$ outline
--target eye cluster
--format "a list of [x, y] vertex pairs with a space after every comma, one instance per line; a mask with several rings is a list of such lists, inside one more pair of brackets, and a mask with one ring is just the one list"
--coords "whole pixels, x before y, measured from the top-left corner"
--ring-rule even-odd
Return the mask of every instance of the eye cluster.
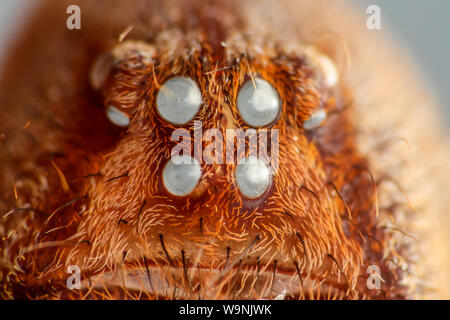
[[[202, 104], [201, 92], [197, 85], [192, 79], [180, 75], [169, 80], [162, 85], [156, 97], [156, 109], [160, 117], [170, 123], [177, 125], [187, 124], [194, 118], [200, 109]], [[239, 91], [237, 99], [237, 107], [244, 122], [251, 127], [258, 127], [270, 125], [277, 120], [281, 107], [279, 95], [273, 86], [264, 79], [256, 78], [245, 83]], [[175, 156], [168, 161], [163, 170], [162, 181], [167, 191], [176, 196], [186, 196], [194, 190], [200, 181], [201, 177], [201, 165], [191, 156]], [[234, 176], [237, 187], [244, 196], [250, 199], [255, 199], [264, 194], [271, 184], [272, 178], [270, 169], [266, 162], [254, 156], [249, 156], [236, 166]]]

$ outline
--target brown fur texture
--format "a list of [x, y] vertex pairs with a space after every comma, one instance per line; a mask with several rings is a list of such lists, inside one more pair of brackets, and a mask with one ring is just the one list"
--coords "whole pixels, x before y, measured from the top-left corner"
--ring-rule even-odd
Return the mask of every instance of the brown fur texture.
[[[46, 1], [6, 65], [1, 89], [0, 209], [3, 214], [0, 224], [1, 243], [0, 270], [3, 298], [57, 299], [62, 298], [135, 299], [158, 298], [242, 299], [279, 298], [333, 299], [449, 297], [448, 240], [443, 232], [448, 225], [447, 204], [449, 149], [436, 122], [437, 112], [429, 91], [421, 85], [401, 52], [392, 50], [387, 42], [365, 29], [343, 4], [327, 1], [78, 1], [83, 13], [81, 31], [70, 31], [65, 28], [65, 1]], [[236, 105], [237, 94], [244, 82], [256, 76], [266, 79], [279, 91], [283, 111], [271, 128], [280, 129], [280, 167], [269, 190], [258, 200], [248, 200], [239, 193], [234, 181], [234, 165], [202, 165], [202, 180], [190, 196], [176, 199], [163, 188], [160, 175], [175, 143], [169, 140], [175, 127], [162, 120], [155, 110], [155, 97], [161, 85], [175, 75], [186, 75], [198, 83], [204, 102], [195, 119], [203, 122], [203, 128], [248, 128], [240, 118]], [[130, 115], [130, 127], [123, 130], [114, 127], [105, 116], [105, 106], [113, 105]], [[316, 60], [323, 55], [329, 56], [337, 67], [340, 82], [333, 88], [326, 85], [326, 72]], [[80, 266], [84, 287], [80, 290], [68, 290], [66, 284], [68, 265]], [[319, 108], [327, 109], [328, 117], [322, 126], [308, 133], [301, 126]], [[379, 291], [367, 288], [367, 267], [377, 264], [383, 279]], [[183, 128], [194, 131], [193, 121]]]

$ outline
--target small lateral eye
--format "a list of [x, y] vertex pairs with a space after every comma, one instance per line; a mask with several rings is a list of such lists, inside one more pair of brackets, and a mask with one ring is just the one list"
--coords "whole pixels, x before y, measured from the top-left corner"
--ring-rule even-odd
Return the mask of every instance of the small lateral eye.
[[179, 76], [169, 80], [162, 85], [157, 95], [156, 102], [156, 106], [158, 113], [164, 120], [177, 125], [185, 124], [191, 121], [197, 113], [202, 102], [202, 98], [201, 93], [196, 83], [192, 79], [185, 77]]
[[238, 187], [241, 193], [246, 197], [250, 199], [254, 199], [260, 197], [268, 188], [271, 182], [272, 177], [269, 168], [264, 161], [254, 156], [250, 156], [245, 159], [244, 163], [238, 164], [235, 170], [235, 180]]
[[240, 90], [237, 99], [237, 107], [242, 118], [249, 126], [256, 127], [267, 126], [274, 122], [278, 117], [280, 110], [280, 100], [277, 92], [272, 85], [263, 79], [255, 78], [257, 79], [247, 81]]
[[90, 71], [89, 75], [89, 79], [91, 86], [94, 90], [99, 90], [103, 86], [107, 79], [113, 68], [114, 58], [110, 53], [104, 53], [97, 58], [93, 64]]
[[113, 106], [110, 106], [106, 108], [106, 115], [109, 120], [114, 124], [120, 127], [128, 127], [130, 122], [129, 116], [125, 113]]
[[323, 122], [326, 119], [327, 115], [326, 111], [322, 109], [320, 109], [312, 114], [303, 124], [303, 128], [308, 131], [313, 130], [319, 127]]
[[163, 184], [168, 192], [176, 196], [185, 196], [191, 193], [199, 183], [202, 173], [200, 164], [191, 156], [184, 155], [182, 156], [174, 156], [168, 161], [163, 170], [162, 177]]
[[324, 55], [320, 55], [317, 59], [320, 66], [324, 75], [325, 84], [329, 87], [333, 87], [334, 86], [338, 83], [339, 79], [339, 77], [337, 69], [335, 65], [331, 60], [331, 59]]

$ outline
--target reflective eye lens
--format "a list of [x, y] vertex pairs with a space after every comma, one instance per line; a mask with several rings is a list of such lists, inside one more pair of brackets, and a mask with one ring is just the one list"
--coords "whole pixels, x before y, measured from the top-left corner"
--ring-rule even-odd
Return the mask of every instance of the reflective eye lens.
[[106, 114], [108, 119], [114, 124], [121, 127], [128, 127], [130, 122], [129, 118], [126, 114], [115, 107], [113, 106], [108, 106], [106, 110]]
[[199, 183], [201, 176], [201, 166], [193, 157], [187, 156], [173, 156], [168, 162], [163, 169], [162, 180], [167, 191], [176, 196], [185, 196], [192, 192]]
[[242, 118], [249, 126], [256, 127], [266, 126], [275, 121], [278, 116], [280, 109], [280, 100], [277, 92], [270, 83], [262, 79], [258, 79], [246, 82], [238, 94], [237, 103], [238, 109]]
[[306, 130], [312, 130], [318, 128], [323, 122], [326, 119], [327, 115], [326, 111], [322, 109], [321, 109], [312, 114], [303, 124], [303, 128]]
[[235, 171], [235, 177], [236, 183], [241, 193], [246, 197], [250, 199], [254, 199], [260, 197], [268, 188], [271, 182], [271, 177], [270, 170], [266, 163], [260, 159], [254, 156], [251, 156], [246, 158], [244, 163], [237, 165]]
[[201, 93], [196, 83], [188, 77], [176, 77], [169, 80], [161, 86], [157, 96], [156, 103], [157, 110], [159, 114], [164, 120], [177, 125], [185, 124], [192, 120], [197, 113], [202, 102]]

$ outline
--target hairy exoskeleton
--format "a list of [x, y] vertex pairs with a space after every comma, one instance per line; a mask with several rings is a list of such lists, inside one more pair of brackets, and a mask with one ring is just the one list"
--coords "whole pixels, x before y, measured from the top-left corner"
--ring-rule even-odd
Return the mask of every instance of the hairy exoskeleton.
[[[351, 98], [338, 78], [333, 62], [323, 54], [306, 46], [303, 52], [279, 52], [268, 47], [263, 51], [251, 46], [244, 48], [231, 40], [222, 46], [224, 60], [220, 60], [211, 47], [195, 38], [176, 42], [177, 35], [168, 33], [173, 42], [149, 43], [138, 41], [125, 41], [99, 57], [91, 68], [90, 82], [118, 137], [107, 153], [84, 154], [82, 150], [73, 150], [69, 160], [55, 157], [50, 161], [58, 173], [54, 188], [67, 188], [67, 180], [76, 181], [70, 189], [73, 196], [31, 228], [37, 240], [20, 253], [27, 276], [19, 280], [57, 297], [136, 298], [342, 298], [385, 297], [396, 276], [388, 267], [383, 244], [386, 236], [383, 230], [376, 228], [376, 188], [366, 160], [359, 155], [354, 144], [354, 129], [348, 116]], [[251, 172], [235, 163], [205, 163], [207, 155], [201, 153], [192, 172], [192, 166], [176, 170], [169, 166], [174, 146], [179, 142], [172, 139], [173, 130], [184, 128], [194, 137], [186, 143], [195, 145], [194, 126], [199, 123], [203, 132], [213, 128], [220, 130], [225, 138], [227, 129], [279, 130], [279, 167], [275, 171], [267, 162]], [[252, 94], [261, 94], [259, 103], [272, 99], [272, 114], [263, 113], [257, 120], [257, 106], [238, 100], [244, 87]], [[375, 263], [381, 268], [383, 276], [382, 289], [368, 290], [366, 268]], [[72, 265], [79, 266], [82, 277], [82, 289], [71, 291], [66, 288], [67, 268]], [[170, 109], [176, 101], [187, 108], [185, 113]], [[181, 91], [167, 89], [175, 78]], [[196, 142], [204, 150], [211, 141]], [[401, 293], [390, 291], [389, 299]]]

